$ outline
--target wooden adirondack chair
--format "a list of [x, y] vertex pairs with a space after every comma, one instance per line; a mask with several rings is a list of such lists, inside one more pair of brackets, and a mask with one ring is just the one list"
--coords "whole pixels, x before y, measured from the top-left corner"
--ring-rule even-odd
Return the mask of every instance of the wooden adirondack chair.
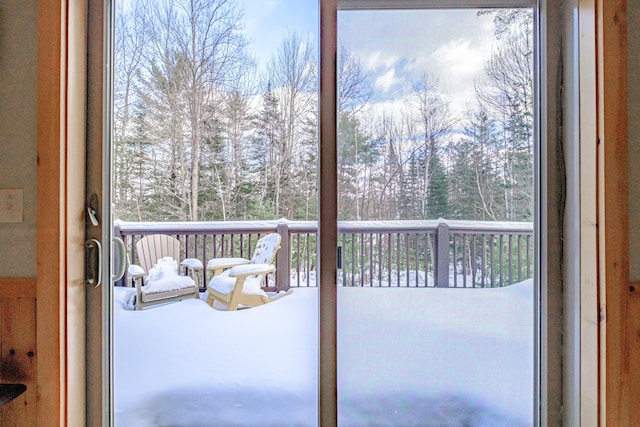
[[253, 256], [251, 260], [240, 258], [218, 258], [210, 260], [207, 265], [207, 270], [213, 270], [214, 275], [207, 287], [208, 294], [207, 302], [211, 307], [217, 301], [227, 307], [229, 311], [237, 310], [238, 305], [251, 306], [256, 306], [268, 303], [274, 300], [261, 289], [267, 275], [276, 270], [272, 263], [280, 246], [281, 236], [276, 233], [270, 233], [258, 240]]
[[[178, 239], [167, 235], [157, 234], [143, 237], [136, 244], [136, 253], [140, 264], [131, 264], [128, 269], [129, 276], [135, 281], [136, 291], [135, 309], [139, 310], [148, 306], [190, 298], [199, 298], [199, 289], [194, 272], [203, 270], [202, 262], [198, 259], [190, 258], [183, 260], [179, 265], [187, 268], [189, 276], [179, 276], [177, 269], [177, 261], [180, 256], [180, 243]], [[154, 276], [163, 280], [161, 286], [153, 286], [149, 278], [150, 273], [161, 273]], [[175, 265], [175, 277], [171, 274], [166, 274], [171, 268], [166, 264], [170, 263], [169, 258]], [[156, 284], [160, 284], [160, 280]]]

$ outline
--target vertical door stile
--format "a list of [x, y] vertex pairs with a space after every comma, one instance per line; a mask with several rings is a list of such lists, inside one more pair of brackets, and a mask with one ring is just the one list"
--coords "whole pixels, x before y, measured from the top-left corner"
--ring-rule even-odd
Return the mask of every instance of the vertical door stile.
[[337, 0], [320, 0], [320, 100], [319, 110], [320, 114], [319, 133], [319, 188], [319, 247], [320, 299], [319, 310], [320, 316], [319, 375], [319, 426], [337, 426], [337, 288], [336, 284], [337, 274], [337, 260], [336, 256], [337, 238], [337, 150], [336, 146], [337, 106], [337, 82], [336, 69], [337, 47]]

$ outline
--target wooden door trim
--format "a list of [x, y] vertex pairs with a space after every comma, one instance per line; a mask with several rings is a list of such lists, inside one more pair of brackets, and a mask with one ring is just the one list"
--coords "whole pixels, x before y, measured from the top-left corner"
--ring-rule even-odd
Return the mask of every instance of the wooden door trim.
[[81, 303], [84, 299], [83, 271], [84, 217], [84, 177], [86, 38], [86, 0], [38, 0], [37, 158], [37, 221], [36, 328], [38, 401], [37, 410], [37, 425], [84, 425], [84, 308]]
[[38, 398], [37, 425], [46, 425], [56, 421], [61, 425], [65, 424], [64, 411], [62, 410], [64, 389], [63, 375], [64, 345], [63, 341], [64, 319], [62, 312], [64, 294], [61, 285], [64, 281], [63, 248], [64, 223], [63, 219], [64, 205], [64, 116], [63, 106], [65, 102], [63, 77], [66, 71], [66, 60], [62, 42], [64, 35], [66, 5], [64, 0], [40, 0], [38, 4], [38, 72], [37, 95], [38, 100], [37, 151], [37, 273], [36, 340], [38, 351], [37, 366]]

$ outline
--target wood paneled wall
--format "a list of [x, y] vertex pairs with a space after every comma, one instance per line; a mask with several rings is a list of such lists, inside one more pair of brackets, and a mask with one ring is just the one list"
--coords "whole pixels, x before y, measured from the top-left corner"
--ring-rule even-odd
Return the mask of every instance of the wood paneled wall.
[[0, 408], [0, 426], [11, 427], [36, 426], [37, 403], [38, 399], [36, 363], [38, 353], [36, 345], [36, 278], [22, 278], [18, 279], [0, 278], [0, 383], [19, 383], [27, 385], [27, 390], [13, 401]]
[[599, 226], [600, 233], [599, 250], [601, 330], [600, 341], [601, 374], [600, 395], [600, 425], [615, 426], [637, 426], [640, 419], [640, 344], [640, 283], [631, 283], [629, 276], [629, 217], [628, 170], [629, 166], [628, 149], [628, 118], [627, 25], [627, 0], [598, 0], [598, 125], [599, 147]]

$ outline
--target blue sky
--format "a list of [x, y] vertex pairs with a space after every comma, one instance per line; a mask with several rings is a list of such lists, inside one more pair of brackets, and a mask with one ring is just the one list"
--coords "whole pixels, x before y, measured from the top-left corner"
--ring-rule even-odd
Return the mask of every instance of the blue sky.
[[271, 55], [277, 48], [281, 40], [289, 33], [294, 30], [301, 34], [312, 34], [317, 41], [318, 29], [318, 0], [237, 0], [239, 4], [243, 6], [245, 11], [245, 29], [252, 43], [250, 48], [251, 54], [263, 64], [268, 61]]
[[[339, 32], [339, 41], [347, 46], [351, 52], [359, 57], [373, 84], [375, 92], [374, 100], [388, 105], [397, 102], [409, 92], [413, 83], [425, 73], [437, 77], [446, 90], [450, 93], [454, 110], [462, 110], [466, 103], [473, 102], [473, 81], [480, 74], [493, 46], [493, 24], [490, 16], [478, 17], [475, 10], [414, 10], [410, 11], [341, 11], [338, 18]], [[311, 34], [314, 40], [318, 40], [318, 0], [237, 0], [245, 9], [245, 30], [253, 42], [250, 50], [253, 56], [264, 66], [285, 36], [293, 29], [301, 34]]]

